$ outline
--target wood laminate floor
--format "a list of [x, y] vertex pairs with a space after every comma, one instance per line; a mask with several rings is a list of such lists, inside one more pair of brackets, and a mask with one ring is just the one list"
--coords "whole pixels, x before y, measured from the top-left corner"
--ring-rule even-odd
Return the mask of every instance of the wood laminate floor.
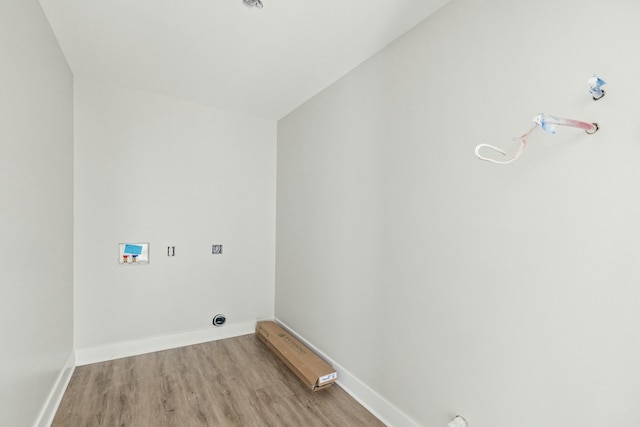
[[337, 385], [312, 393], [254, 334], [84, 366], [76, 368], [51, 427], [208, 427], [212, 426], [271, 427], [312, 427], [316, 426], [373, 427], [385, 426]]

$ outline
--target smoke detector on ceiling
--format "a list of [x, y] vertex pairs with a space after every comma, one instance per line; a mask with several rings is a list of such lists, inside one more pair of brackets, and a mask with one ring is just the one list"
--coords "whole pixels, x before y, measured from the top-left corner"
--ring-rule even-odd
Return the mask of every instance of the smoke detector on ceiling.
[[261, 0], [243, 0], [243, 2], [245, 5], [245, 6], [253, 8], [262, 9], [263, 7], [263, 2], [262, 4]]

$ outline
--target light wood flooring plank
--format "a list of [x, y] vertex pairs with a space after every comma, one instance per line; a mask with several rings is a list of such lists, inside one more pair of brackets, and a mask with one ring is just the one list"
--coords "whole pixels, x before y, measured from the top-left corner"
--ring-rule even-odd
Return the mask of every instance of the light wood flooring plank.
[[51, 427], [314, 427], [381, 427], [385, 426], [337, 385], [312, 393], [254, 334], [239, 337], [79, 367], [75, 370]]

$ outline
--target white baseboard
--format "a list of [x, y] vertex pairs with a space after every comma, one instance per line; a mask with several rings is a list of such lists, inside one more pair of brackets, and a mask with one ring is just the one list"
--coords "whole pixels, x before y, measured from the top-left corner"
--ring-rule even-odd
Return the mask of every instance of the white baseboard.
[[58, 408], [74, 371], [75, 367], [75, 356], [73, 351], [68, 358], [62, 370], [58, 376], [50, 393], [33, 427], [50, 427], [52, 423]]
[[255, 331], [255, 321], [239, 323], [228, 323], [221, 327], [214, 327], [206, 329], [155, 337], [131, 341], [119, 342], [96, 347], [81, 349], [76, 349], [76, 366], [79, 366], [159, 351], [228, 338], [250, 334]]
[[[217, 340], [255, 333], [255, 321], [232, 324], [228, 324], [222, 327], [175, 334], [132, 341], [121, 342], [108, 345], [84, 349], [76, 349], [75, 354], [70, 355], [53, 388], [36, 422], [34, 427], [50, 427], [75, 367], [110, 360]], [[275, 321], [288, 330], [302, 342], [323, 358], [335, 368], [338, 373], [338, 384], [358, 402], [389, 427], [420, 427], [420, 425], [335, 361], [328, 357], [285, 323], [275, 318]]]
[[420, 425], [383, 397], [365, 383], [352, 374], [338, 363], [327, 356], [311, 344], [290, 327], [280, 320], [274, 320], [294, 335], [302, 342], [329, 363], [338, 373], [338, 385], [381, 421], [389, 427], [420, 427]]

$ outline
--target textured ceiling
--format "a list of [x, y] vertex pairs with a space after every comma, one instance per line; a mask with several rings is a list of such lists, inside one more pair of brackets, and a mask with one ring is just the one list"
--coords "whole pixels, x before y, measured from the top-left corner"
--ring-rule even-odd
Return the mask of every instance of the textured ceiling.
[[341, 77], [445, 4], [447, 0], [263, 0], [264, 8], [260, 10], [246, 8], [240, 0], [39, 0], [46, 14], [75, 76], [157, 93], [267, 119], [278, 120]]

